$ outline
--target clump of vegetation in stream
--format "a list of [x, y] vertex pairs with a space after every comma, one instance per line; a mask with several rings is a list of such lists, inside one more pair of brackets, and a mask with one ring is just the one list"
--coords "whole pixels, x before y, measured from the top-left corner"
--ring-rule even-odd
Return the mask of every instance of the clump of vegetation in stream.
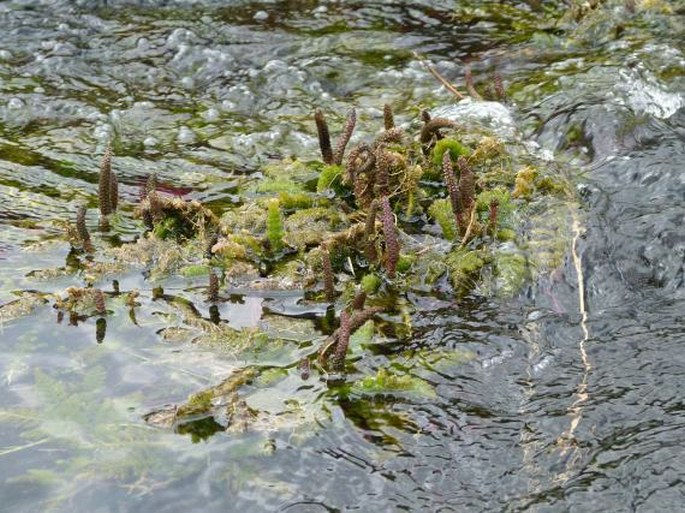
[[[55, 307], [75, 323], [94, 317], [104, 326], [107, 296], [118, 297], [120, 292], [104, 294], [94, 283], [131, 267], [141, 266], [152, 280], [171, 274], [206, 278], [205, 297], [212, 305], [208, 319], [187, 299], [168, 294], [156, 286], [151, 299], [166, 303], [181, 324], [160, 330], [165, 340], [182, 340], [236, 354], [258, 351], [276, 354], [289, 344], [287, 335], [257, 328], [234, 329], [220, 318], [217, 306], [228, 299], [227, 290], [303, 291], [302, 304], [332, 306], [316, 316], [327, 337], [311, 333], [295, 351], [298, 359], [283, 368], [286, 376], [297, 367], [307, 379], [314, 371], [327, 379], [333, 396], [410, 395], [434, 397], [431, 385], [408, 371], [367, 365], [362, 355], [376, 337], [409, 338], [411, 333], [411, 307], [405, 299], [407, 292], [457, 298], [476, 292], [512, 296], [522, 288], [534, 263], [519, 242], [525, 238], [519, 221], [531, 202], [541, 197], [568, 193], [564, 180], [536, 165], [532, 156], [506, 143], [479, 126], [470, 127], [423, 112], [414, 136], [409, 127], [396, 126], [392, 109], [385, 105], [382, 129], [375, 138], [350, 145], [358, 118], [352, 109], [334, 146], [324, 112], [317, 110], [314, 117], [322, 156], [322, 163], [287, 160], [264, 167], [262, 180], [244, 188], [241, 204], [218, 215], [200, 203], [168, 196], [157, 190], [156, 177], [150, 176], [135, 212], [147, 230], [137, 241], [108, 249], [91, 237], [86, 225], [86, 208], [81, 208], [69, 236], [75, 257], [87, 281], [86, 287], [72, 288], [55, 300]], [[267, 367], [249, 366], [234, 380], [192, 395], [186, 404], [149, 413], [149, 423], [174, 427], [180, 432], [203, 431], [276, 421], [246, 405], [240, 391], [264, 373]], [[111, 230], [109, 218], [119, 200], [108, 148], [102, 163], [99, 193], [102, 231]], [[134, 315], [137, 293], [131, 293], [126, 303]], [[205, 419], [216, 419], [209, 427]]]

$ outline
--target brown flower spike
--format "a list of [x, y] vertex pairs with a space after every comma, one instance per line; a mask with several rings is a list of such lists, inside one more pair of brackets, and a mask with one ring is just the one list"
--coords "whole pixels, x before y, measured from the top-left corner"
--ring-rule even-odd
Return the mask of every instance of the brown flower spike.
[[324, 163], [329, 165], [333, 163], [333, 154], [328, 126], [323, 113], [320, 109], [316, 109], [315, 114], [315, 120], [317, 128], [319, 143], [323, 161]]
[[382, 198], [381, 203], [382, 210], [381, 215], [383, 225], [383, 229], [385, 241], [385, 265], [388, 278], [394, 279], [396, 274], [396, 267], [399, 260], [400, 248], [394, 217], [389, 200], [387, 196]]

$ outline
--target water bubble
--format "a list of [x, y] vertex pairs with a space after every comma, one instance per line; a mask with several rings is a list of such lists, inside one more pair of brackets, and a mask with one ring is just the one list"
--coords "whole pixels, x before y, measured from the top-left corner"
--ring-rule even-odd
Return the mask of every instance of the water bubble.
[[185, 89], [190, 89], [194, 87], [194, 80], [191, 76], [187, 76], [182, 78], [180, 82], [182, 87], [187, 88]]
[[8, 109], [16, 110], [21, 109], [25, 107], [25, 103], [20, 98], [14, 97], [9, 100], [7, 106]]
[[217, 121], [219, 118], [219, 113], [218, 109], [214, 108], [209, 108], [209, 109], [205, 111], [202, 115], [203, 118], [208, 121]]
[[155, 147], [158, 143], [158, 140], [155, 138], [150, 136], [150, 137], [145, 138], [143, 141], [143, 145], [147, 148]]
[[194, 133], [191, 129], [186, 126], [181, 126], [177, 137], [177, 141], [182, 144], [189, 144], [195, 141], [196, 137]]

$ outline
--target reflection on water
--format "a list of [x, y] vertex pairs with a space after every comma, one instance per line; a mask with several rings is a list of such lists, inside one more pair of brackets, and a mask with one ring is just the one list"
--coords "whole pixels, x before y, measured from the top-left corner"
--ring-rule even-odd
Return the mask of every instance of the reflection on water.
[[[0, 488], [7, 511], [183, 511], [334, 511], [353, 509], [389, 511], [674, 511], [682, 503], [685, 433], [683, 332], [685, 239], [683, 234], [684, 56], [674, 44], [682, 34], [682, 17], [657, 7], [644, 14], [610, 1], [613, 16], [586, 17], [575, 32], [570, 17], [555, 26], [555, 2], [519, 3], [457, 2], [206, 2], [62, 2], [4, 2], [0, 10], [5, 36], [0, 44], [0, 231], [0, 302], [12, 305], [0, 311]], [[551, 272], [539, 271], [535, 282], [515, 301], [408, 297], [421, 313], [412, 315], [412, 342], [398, 345], [391, 336], [366, 348], [375, 369], [392, 354], [394, 371], [435, 392], [429, 396], [373, 397], [310, 377], [291, 365], [328, 331], [325, 312], [295, 297], [232, 293], [210, 305], [203, 282], [191, 276], [168, 279], [157, 294], [139, 273], [123, 274], [116, 283], [99, 283], [107, 299], [107, 313], [84, 312], [62, 319], [51, 294], [88, 281], [61, 239], [62, 219], [74, 219], [79, 205], [95, 206], [98, 160], [108, 139], [114, 142], [123, 204], [135, 203], [149, 172], [156, 172], [161, 187], [221, 210], [266, 160], [293, 155], [315, 158], [317, 147], [311, 115], [314, 105], [342, 116], [354, 104], [362, 119], [380, 119], [383, 102], [392, 102], [403, 113], [451, 101], [411, 52], [425, 53], [445, 76], [459, 82], [464, 58], [472, 61], [477, 88], [485, 90], [496, 67], [509, 87], [513, 120], [530, 136], [529, 147], [575, 173], [584, 207], [559, 218], [579, 223], [576, 261], [571, 253]], [[260, 379], [246, 380], [251, 404], [216, 403], [215, 414], [169, 430], [150, 427], [141, 418], [238, 374], [246, 361], [260, 363]], [[192, 344], [187, 319], [216, 326], [262, 327], [284, 338], [280, 346], [252, 346], [240, 356]], [[124, 242], [134, 239], [139, 228], [124, 214], [115, 228]], [[551, 212], [531, 212], [531, 230], [554, 229]]]

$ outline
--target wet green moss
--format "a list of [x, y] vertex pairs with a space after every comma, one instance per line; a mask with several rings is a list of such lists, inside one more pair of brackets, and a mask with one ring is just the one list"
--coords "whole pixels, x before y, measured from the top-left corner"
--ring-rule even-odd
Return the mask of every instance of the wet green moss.
[[282, 250], [283, 246], [283, 240], [284, 234], [282, 216], [279, 201], [275, 199], [270, 201], [267, 208], [266, 231], [266, 236], [272, 252], [278, 252]]
[[432, 219], [434, 219], [440, 227], [444, 238], [451, 241], [456, 240], [458, 233], [458, 229], [455, 216], [449, 199], [438, 199], [433, 202], [428, 209], [428, 212]]
[[484, 253], [481, 251], [474, 251], [463, 248], [459, 248], [449, 253], [445, 261], [447, 265], [450, 281], [456, 293], [466, 293], [477, 283], [479, 274], [485, 264]]
[[436, 398], [437, 395], [432, 385], [424, 380], [406, 373], [402, 374], [381, 367], [374, 376], [370, 376], [354, 383], [351, 388], [352, 394], [371, 395], [403, 395], [407, 394], [427, 398]]
[[519, 292], [530, 275], [528, 265], [528, 260], [524, 254], [517, 252], [511, 252], [501, 251], [495, 253], [494, 260], [494, 267], [497, 280], [496, 287], [499, 295], [510, 297]]
[[445, 138], [436, 142], [432, 152], [432, 161], [434, 168], [439, 170], [442, 169], [443, 157], [445, 152], [449, 150], [452, 162], [456, 162], [460, 156], [467, 156], [471, 153], [470, 149], [465, 146], [457, 140], [449, 138]]

